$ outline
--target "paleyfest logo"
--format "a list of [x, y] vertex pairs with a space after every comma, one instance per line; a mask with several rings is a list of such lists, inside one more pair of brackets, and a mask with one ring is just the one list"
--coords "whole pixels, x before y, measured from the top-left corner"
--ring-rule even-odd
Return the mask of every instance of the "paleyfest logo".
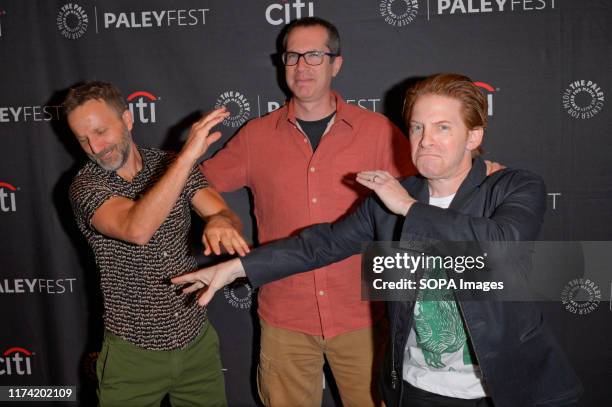
[[201, 9], [180, 9], [158, 10], [144, 10], [136, 12], [122, 12], [118, 13], [106, 12], [103, 13], [103, 25], [104, 29], [137, 29], [152, 28], [177, 27], [183, 27], [204, 26], [206, 23], [206, 14], [211, 10], [207, 8]]
[[31, 121], [38, 122], [56, 120], [60, 120], [62, 106], [43, 105], [43, 106], [38, 105], [36, 106], [0, 106], [0, 123], [11, 122], [27, 122]]
[[58, 29], [63, 36], [69, 39], [76, 39], [84, 35], [87, 30], [89, 23], [88, 16], [83, 8], [79, 5], [75, 3], [68, 3], [63, 6], [60, 9], [56, 20]]
[[555, 8], [555, 0], [436, 0], [432, 0], [432, 4], [437, 4], [436, 14], [464, 14], [485, 13], [521, 11], [522, 12], [537, 11]]
[[379, 4], [379, 10], [380, 14], [388, 24], [397, 27], [402, 27], [408, 25], [417, 17], [419, 5], [417, 0], [381, 0]]
[[226, 118], [223, 122], [224, 125], [229, 127], [236, 128], [241, 126], [249, 119], [251, 112], [251, 106], [247, 98], [241, 93], [237, 91], [227, 91], [219, 95], [215, 104], [215, 109], [222, 107], [226, 107], [230, 113], [230, 116]]
[[603, 108], [605, 98], [604, 93], [599, 85], [591, 80], [577, 80], [569, 84], [565, 90], [562, 97], [562, 103], [563, 107], [570, 116], [576, 119], [589, 119], [599, 113]]
[[561, 299], [565, 309], [570, 312], [577, 315], [585, 315], [590, 313], [597, 309], [602, 297], [600, 287], [590, 279], [578, 278], [570, 281], [564, 288], [561, 294]]
[[[189, 9], [145, 10], [122, 12], [106, 12], [93, 5], [91, 13], [94, 17], [92, 27], [98, 35], [101, 30], [120, 29], [133, 29], [140, 30], [149, 28], [154, 29], [158, 28], [175, 27], [187, 28], [205, 26], [207, 14], [211, 10], [207, 8]], [[88, 15], [83, 7], [76, 3], [71, 2], [63, 5], [59, 10], [56, 20], [58, 30], [65, 37], [73, 40], [82, 37], [86, 32], [90, 23]]]
[[0, 280], [0, 294], [7, 295], [30, 294], [44, 294], [57, 295], [75, 292], [75, 284], [76, 278], [47, 279], [41, 278], [5, 278]]

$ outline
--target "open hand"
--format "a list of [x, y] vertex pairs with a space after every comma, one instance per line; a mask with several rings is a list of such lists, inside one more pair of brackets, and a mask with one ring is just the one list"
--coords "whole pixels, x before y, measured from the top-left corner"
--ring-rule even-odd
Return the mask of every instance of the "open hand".
[[223, 246], [228, 253], [232, 255], [236, 253], [242, 257], [250, 252], [249, 246], [241, 234], [226, 216], [211, 216], [207, 221], [202, 237], [202, 242], [205, 249], [204, 254], [208, 256], [212, 253], [219, 255], [221, 254], [221, 246]]
[[220, 123], [229, 116], [230, 112], [225, 107], [221, 107], [205, 114], [204, 114], [202, 118], [193, 124], [190, 131], [187, 139], [181, 151], [181, 155], [186, 155], [194, 162], [205, 153], [210, 145], [221, 138], [221, 133], [218, 131], [211, 133], [210, 132], [212, 128]]
[[393, 176], [386, 171], [377, 170], [375, 171], [362, 171], [357, 174], [356, 181], [374, 191], [383, 202], [387, 208], [395, 214], [405, 216], [412, 205], [416, 200], [409, 195], [409, 194]]
[[221, 289], [226, 285], [232, 282], [237, 278], [246, 276], [243, 266], [239, 259], [237, 258], [210, 267], [204, 268], [171, 279], [172, 284], [178, 285], [189, 284], [181, 291], [186, 294], [199, 291], [197, 302], [202, 307], [208, 305], [217, 291]]

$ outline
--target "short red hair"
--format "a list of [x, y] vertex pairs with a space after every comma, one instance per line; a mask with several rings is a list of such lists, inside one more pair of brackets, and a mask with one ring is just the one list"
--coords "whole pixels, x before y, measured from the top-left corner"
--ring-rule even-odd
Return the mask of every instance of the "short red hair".
[[[428, 77], [408, 89], [405, 96], [403, 112], [403, 117], [408, 129], [410, 126], [410, 119], [414, 105], [419, 97], [430, 94], [449, 97], [457, 100], [461, 103], [462, 117], [464, 123], [469, 130], [481, 127], [484, 131], [487, 125], [488, 111], [488, 104], [485, 96], [469, 77], [463, 75], [452, 73], [440, 73]], [[478, 153], [483, 152], [479, 146]]]

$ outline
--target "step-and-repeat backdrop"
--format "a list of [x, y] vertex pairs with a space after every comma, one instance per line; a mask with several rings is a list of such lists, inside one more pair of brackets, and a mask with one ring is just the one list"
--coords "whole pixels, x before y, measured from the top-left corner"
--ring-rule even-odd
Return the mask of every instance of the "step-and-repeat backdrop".
[[[232, 113], [222, 126], [223, 138], [209, 153], [219, 148], [247, 121], [277, 109], [287, 99], [277, 59], [280, 29], [292, 19], [313, 15], [328, 19], [339, 27], [345, 64], [334, 86], [349, 102], [386, 115], [398, 124], [405, 86], [420, 77], [443, 70], [468, 74], [488, 97], [490, 122], [485, 144], [488, 158], [510, 166], [527, 168], [544, 176], [548, 190], [548, 207], [542, 238], [555, 241], [612, 240], [612, 172], [609, 157], [612, 151], [612, 2], [605, 0], [217, 0], [136, 1], [102, 0], [50, 1], [0, 0], [0, 315], [0, 385], [77, 385], [81, 406], [95, 404], [95, 361], [102, 337], [101, 306], [97, 272], [89, 248], [76, 227], [66, 194], [70, 181], [85, 159], [62, 119], [60, 104], [68, 87], [81, 80], [96, 79], [114, 82], [124, 93], [135, 119], [134, 138], [138, 144], [177, 150], [198, 113], [225, 104]], [[612, 312], [609, 306], [612, 265], [607, 280], [591, 281], [600, 292], [591, 290], [591, 306], [579, 310], [557, 302], [545, 304], [546, 313], [585, 385], [584, 407], [611, 401], [612, 363]], [[219, 331], [228, 398], [231, 406], [256, 405], [254, 378], [257, 360], [256, 292], [244, 284], [221, 291], [210, 307], [210, 316]], [[254, 237], [247, 190], [225, 195], [229, 203], [245, 220], [247, 235]], [[333, 384], [326, 383], [325, 405], [334, 405]]]

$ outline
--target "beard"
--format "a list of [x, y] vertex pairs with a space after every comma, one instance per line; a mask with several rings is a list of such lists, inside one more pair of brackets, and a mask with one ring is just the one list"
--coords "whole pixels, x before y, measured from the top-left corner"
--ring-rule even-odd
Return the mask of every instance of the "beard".
[[[125, 165], [129, 156], [131, 149], [131, 136], [128, 129], [124, 125], [123, 132], [123, 136], [121, 140], [118, 144], [108, 147], [96, 154], [88, 154], [88, 157], [95, 163], [107, 171], [116, 171]], [[116, 154], [112, 154], [108, 160], [104, 160], [104, 156], [110, 152], [111, 152], [116, 151]]]

